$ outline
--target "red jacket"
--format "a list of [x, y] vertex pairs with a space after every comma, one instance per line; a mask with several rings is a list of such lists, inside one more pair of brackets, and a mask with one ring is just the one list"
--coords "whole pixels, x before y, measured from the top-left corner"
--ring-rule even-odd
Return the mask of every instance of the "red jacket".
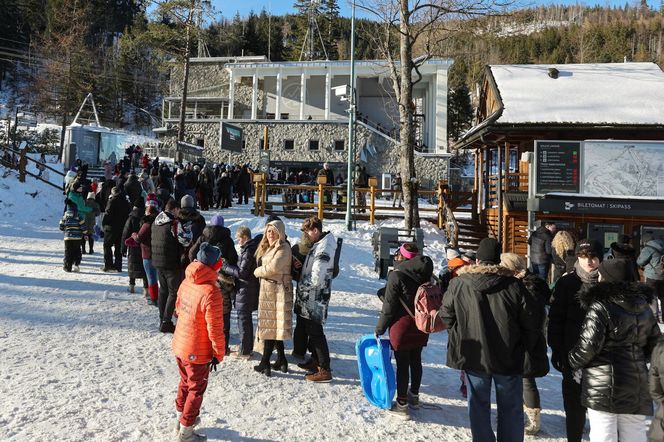
[[176, 302], [177, 324], [172, 343], [172, 349], [175, 355], [184, 361], [195, 364], [207, 364], [215, 357], [222, 362], [226, 345], [223, 330], [223, 304], [221, 291], [217, 283], [217, 272], [211, 267], [194, 260], [187, 268], [185, 272], [185, 279], [180, 286]]

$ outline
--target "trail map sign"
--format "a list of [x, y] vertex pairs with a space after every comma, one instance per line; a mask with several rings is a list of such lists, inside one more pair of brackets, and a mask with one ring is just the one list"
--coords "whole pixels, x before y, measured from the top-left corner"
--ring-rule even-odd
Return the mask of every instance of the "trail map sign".
[[571, 141], [535, 141], [536, 168], [536, 194], [542, 194], [552, 192], [579, 193], [580, 189], [580, 164], [581, 142]]
[[261, 152], [260, 150], [259, 166], [259, 170], [260, 172], [268, 174], [269, 173], [270, 163], [270, 152], [266, 150], [262, 150]]

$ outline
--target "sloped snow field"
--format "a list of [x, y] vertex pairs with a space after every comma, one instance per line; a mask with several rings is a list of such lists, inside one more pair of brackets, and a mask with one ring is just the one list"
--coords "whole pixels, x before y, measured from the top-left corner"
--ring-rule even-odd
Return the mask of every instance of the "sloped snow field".
[[[126, 274], [102, 274], [102, 244], [96, 242], [94, 255], [84, 255], [80, 274], [62, 271], [63, 241], [57, 224], [63, 209], [61, 192], [30, 180], [23, 185], [12, 176], [0, 180], [0, 440], [23, 441], [173, 441], [175, 391], [179, 379], [170, 347], [171, 335], [157, 333], [157, 308], [146, 305], [141, 294], [128, 294]], [[303, 381], [304, 372], [291, 361], [289, 374], [275, 373], [269, 379], [251, 370], [256, 361], [241, 361], [229, 355], [211, 377], [203, 404], [201, 429], [212, 440], [281, 441], [386, 441], [456, 441], [471, 440], [466, 404], [459, 392], [459, 373], [445, 367], [447, 333], [432, 335], [423, 357], [425, 363], [421, 399], [427, 405], [413, 414], [413, 421], [403, 422], [370, 405], [361, 393], [354, 348], [357, 337], [373, 332], [381, 304], [374, 293], [383, 285], [374, 272], [370, 237], [377, 227], [359, 223], [357, 232], [345, 232], [343, 221], [328, 221], [324, 227], [345, 238], [340, 275], [334, 282], [329, 321], [325, 327], [332, 355], [333, 383], [316, 385]], [[558, 372], [539, 381], [544, 409], [541, 435], [527, 440], [547, 441], [564, 440], [564, 418]], [[246, 224], [256, 233], [265, 222], [251, 215], [246, 205], [222, 211], [230, 230]], [[439, 264], [443, 255], [443, 238], [432, 225], [426, 225], [425, 252]], [[286, 220], [290, 240], [298, 239], [300, 220]], [[237, 327], [233, 316], [231, 344], [237, 344]], [[207, 212], [203, 214], [209, 220], [214, 212]], [[381, 225], [398, 225], [395, 220]]]

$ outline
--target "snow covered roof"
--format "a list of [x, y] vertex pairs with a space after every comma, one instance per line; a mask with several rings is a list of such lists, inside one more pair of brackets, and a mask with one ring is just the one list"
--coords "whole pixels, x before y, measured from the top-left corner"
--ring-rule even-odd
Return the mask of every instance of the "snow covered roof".
[[[536, 123], [548, 123], [641, 125], [664, 124], [664, 72], [654, 63], [606, 63], [596, 64], [493, 65], [489, 67], [502, 101], [503, 111], [493, 124]], [[557, 78], [552, 78], [548, 73], [554, 67], [558, 72]]]

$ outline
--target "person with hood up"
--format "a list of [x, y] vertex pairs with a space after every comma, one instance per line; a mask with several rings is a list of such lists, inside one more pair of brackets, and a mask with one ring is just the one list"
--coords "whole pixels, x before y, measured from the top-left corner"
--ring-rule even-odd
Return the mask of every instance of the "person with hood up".
[[553, 270], [552, 280], [554, 284], [563, 274], [573, 271], [575, 262], [576, 262], [575, 249], [576, 244], [574, 238], [571, 233], [565, 230], [560, 230], [554, 235], [551, 245], [551, 251]]
[[649, 375], [649, 384], [650, 396], [657, 406], [655, 414], [652, 420], [648, 436], [648, 442], [660, 442], [664, 440], [664, 340], [660, 339], [653, 351], [651, 355], [651, 361]]
[[305, 380], [313, 382], [330, 382], [332, 379], [329, 350], [323, 327], [327, 318], [329, 301], [331, 296], [331, 286], [334, 263], [334, 258], [337, 245], [334, 236], [329, 232], [324, 232], [322, 222], [318, 217], [312, 216], [303, 222], [301, 229], [306, 235], [311, 245], [301, 266], [300, 275], [297, 286], [294, 309], [297, 319], [298, 326], [303, 327], [309, 347], [312, 351], [312, 359], [298, 366], [308, 371]]
[[526, 353], [534, 351], [542, 333], [537, 306], [521, 282], [514, 277], [511, 271], [500, 266], [501, 243], [492, 238], [485, 238], [480, 242], [477, 252], [477, 265], [464, 267], [452, 281], [443, 299], [443, 305], [439, 314], [449, 329], [447, 363], [449, 367], [465, 371], [468, 384], [468, 407], [473, 440], [493, 442], [496, 438], [491, 427], [491, 385], [495, 382], [497, 407], [497, 439], [503, 441], [522, 441], [524, 433], [522, 378]]
[[80, 243], [84, 241], [85, 236], [89, 234], [87, 230], [85, 221], [80, 215], [75, 203], [67, 199], [65, 202], [67, 208], [59, 224], [59, 229], [64, 232], [64, 242], [65, 246], [64, 259], [64, 270], [67, 272], [79, 272], [79, 268], [81, 261], [81, 248]]
[[179, 234], [182, 230], [178, 217], [180, 209], [177, 201], [170, 199], [162, 212], [158, 214], [151, 228], [151, 248], [152, 264], [158, 270], [159, 288], [158, 303], [160, 319], [159, 331], [163, 333], [173, 333], [175, 329], [172, 318], [179, 287], [185, 277], [181, 259], [184, 248], [189, 246], [191, 239]]
[[178, 325], [173, 336], [172, 347], [179, 368], [180, 378], [175, 405], [179, 415], [175, 427], [178, 432], [178, 440], [182, 442], [205, 441], [207, 437], [194, 431], [194, 426], [200, 422], [199, 416], [204, 394], [207, 388], [209, 372], [216, 369], [218, 364], [223, 361], [226, 346], [223, 331], [223, 306], [220, 289], [217, 284], [217, 272], [222, 265], [221, 250], [204, 242], [200, 248], [195, 261], [187, 267], [185, 279], [178, 289], [176, 308], [178, 319]]
[[142, 197], [143, 193], [143, 189], [135, 172], [132, 170], [127, 180], [124, 185], [125, 192], [129, 198], [130, 203], [133, 205], [138, 198]]
[[222, 208], [226, 208], [231, 207], [230, 195], [231, 191], [231, 181], [228, 173], [224, 171], [217, 179], [215, 183], [215, 187], [217, 192], [217, 199], [215, 205], [217, 209]]
[[101, 271], [108, 272], [122, 272], [122, 235], [123, 229], [131, 208], [121, 188], [116, 186], [112, 189], [110, 199], [109, 197], [102, 221], [104, 236], [103, 249], [104, 247], [104, 266]]
[[653, 288], [656, 297], [664, 305], [664, 239], [654, 239], [647, 242], [645, 246], [641, 250], [636, 262], [639, 267], [643, 269], [646, 284]]
[[135, 241], [139, 244], [141, 253], [142, 262], [147, 280], [148, 286], [147, 303], [157, 307], [157, 303], [159, 291], [157, 270], [152, 263], [151, 240], [151, 235], [152, 225], [159, 211], [159, 206], [156, 199], [150, 199], [146, 200], [144, 216], [141, 221], [141, 225], [138, 233], [132, 235]]
[[124, 226], [122, 237], [122, 252], [123, 256], [127, 257], [127, 268], [129, 280], [128, 292], [133, 294], [135, 291], [136, 279], [142, 279], [143, 283], [143, 296], [147, 295], [148, 291], [148, 282], [143, 264], [140, 245], [132, 236], [139, 232], [145, 209], [145, 203], [142, 197], [134, 201], [133, 208]]
[[547, 344], [544, 335], [544, 327], [546, 319], [546, 307], [551, 296], [551, 292], [547, 283], [536, 275], [528, 271], [526, 260], [521, 256], [514, 253], [502, 253], [500, 265], [512, 271], [515, 277], [521, 280], [538, 307], [537, 313], [539, 320], [541, 333], [535, 350], [526, 354], [524, 365], [523, 387], [524, 409], [528, 423], [525, 428], [525, 434], [534, 435], [540, 431], [541, 423], [540, 415], [541, 409], [540, 396], [536, 382], [536, 377], [544, 377], [549, 371], [549, 362], [547, 352]]
[[256, 259], [255, 255], [258, 245], [262, 238], [260, 234], [252, 239], [250, 228], [241, 225], [236, 232], [236, 239], [240, 247], [240, 254], [236, 265], [232, 264], [225, 260], [220, 272], [235, 279], [235, 305], [240, 337], [240, 344], [237, 356], [248, 360], [252, 355], [254, 335], [253, 330], [252, 312], [258, 310], [259, 288], [259, 280], [253, 275], [256, 267]]
[[[190, 261], [194, 260], [202, 243], [205, 242], [220, 248], [224, 262], [229, 264], [236, 265], [238, 261], [238, 256], [232, 239], [230, 230], [224, 226], [224, 217], [220, 214], [216, 214], [211, 220], [209, 225], [204, 228], [203, 232], [189, 250], [188, 255]], [[221, 286], [222, 294], [224, 302], [224, 313], [226, 345], [230, 346], [230, 331], [232, 303], [232, 299], [235, 294], [235, 284], [231, 277], [230, 281], [222, 275], [220, 275], [219, 282]]]
[[635, 282], [631, 263], [625, 259], [610, 259], [602, 262], [598, 269], [598, 285], [580, 294], [579, 299], [587, 313], [583, 322], [578, 340], [567, 356], [571, 370], [581, 370], [581, 404], [587, 408], [590, 425], [590, 442], [646, 441], [646, 416], [653, 415], [653, 407], [648, 388], [647, 364], [654, 348], [661, 336], [658, 324], [649, 306], [653, 298], [652, 290], [646, 286]]
[[258, 338], [264, 342], [264, 348], [262, 358], [259, 364], [255, 366], [254, 370], [267, 376], [271, 376], [270, 358], [275, 347], [278, 353], [277, 366], [284, 372], [288, 371], [283, 341], [292, 339], [293, 290], [291, 272], [292, 252], [286, 239], [285, 226], [282, 221], [275, 220], [268, 223], [265, 228], [264, 234], [257, 248], [256, 254], [257, 264], [254, 274], [260, 281], [258, 313]]
[[415, 308], [415, 296], [420, 285], [429, 282], [433, 275], [433, 263], [430, 258], [420, 254], [415, 243], [405, 243], [398, 248], [395, 257], [395, 266], [393, 271], [389, 273], [380, 317], [375, 329], [375, 335], [380, 336], [389, 328], [390, 345], [394, 351], [396, 366], [397, 398], [389, 411], [405, 420], [409, 419], [409, 408], [419, 409], [419, 391], [423, 372], [421, 356], [423, 348], [428, 342], [428, 334], [421, 332], [416, 326], [413, 315]]
[[[85, 215], [86, 228], [89, 233], [88, 235], [88, 254], [93, 254], [94, 252], [93, 248], [94, 244], [94, 240], [93, 236], [94, 228], [96, 224], [96, 219], [101, 213], [101, 209], [95, 198], [95, 194], [93, 192], [89, 192], [85, 201], [85, 204], [88, 209], [88, 211]], [[82, 253], [86, 253], [85, 250], [85, 241], [81, 241], [82, 249]]]
[[598, 283], [598, 268], [603, 258], [604, 251], [602, 244], [595, 240], [589, 240], [583, 239], [577, 243], [575, 254], [577, 258], [573, 271], [564, 275], [557, 281], [552, 294], [547, 333], [548, 343], [552, 350], [551, 364], [554, 368], [562, 373], [562, 392], [566, 421], [566, 434], [569, 442], [578, 442], [582, 440], [585, 423], [586, 409], [581, 402], [581, 387], [574, 379], [573, 371], [568, 363], [567, 356], [569, 352], [577, 342], [586, 313], [586, 309], [579, 301], [578, 297]]
[[[190, 195], [184, 195], [180, 202], [180, 209], [178, 218], [182, 227], [185, 231], [190, 233], [190, 243], [191, 245], [195, 244], [198, 239], [202, 234], [206, 227], [206, 223], [205, 219], [196, 208], [195, 198]], [[182, 257], [182, 262], [183, 270], [190, 263], [189, 251], [189, 246], [187, 246]], [[230, 231], [228, 235], [230, 238]]]
[[538, 228], [532, 233], [528, 239], [528, 243], [530, 246], [530, 256], [533, 272], [546, 281], [548, 280], [549, 269], [552, 261], [552, 254], [551, 245], [553, 236], [556, 232], [556, 224], [552, 222], [546, 221], [543, 225]]

